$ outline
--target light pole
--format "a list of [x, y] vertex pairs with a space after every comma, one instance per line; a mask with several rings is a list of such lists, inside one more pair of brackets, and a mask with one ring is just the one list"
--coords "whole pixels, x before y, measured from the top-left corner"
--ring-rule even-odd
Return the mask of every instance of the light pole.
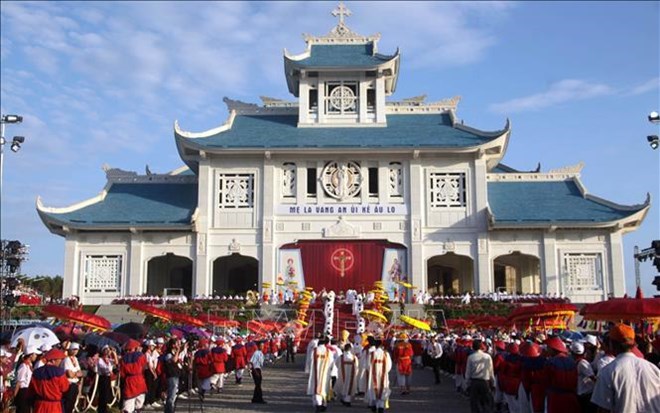
[[[657, 149], [660, 145], [660, 139], [658, 135], [650, 135], [646, 137], [649, 144], [653, 150]], [[652, 111], [648, 116], [648, 121], [656, 125], [660, 124], [660, 115], [657, 111]]]
[[[17, 124], [23, 122], [23, 117], [19, 115], [0, 115], [0, 216], [1, 218], [2, 204], [2, 191], [3, 179], [4, 157], [4, 147], [7, 142], [5, 138], [5, 124]], [[14, 152], [18, 152], [26, 139], [22, 136], [14, 136], [11, 143], [10, 149]]]

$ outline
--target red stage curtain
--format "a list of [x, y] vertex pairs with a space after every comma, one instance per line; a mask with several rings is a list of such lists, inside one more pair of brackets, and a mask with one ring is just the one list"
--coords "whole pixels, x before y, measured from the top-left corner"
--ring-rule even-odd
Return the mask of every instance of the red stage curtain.
[[[341, 241], [302, 241], [284, 246], [282, 248], [300, 248], [301, 252], [305, 282], [305, 287], [313, 287], [317, 292], [323, 288], [337, 292], [352, 289], [369, 291], [372, 287], [374, 282], [381, 279], [384, 252], [384, 248], [406, 248], [383, 240], [357, 240], [353, 241], [343, 240]], [[341, 271], [332, 266], [333, 256], [337, 257], [338, 249], [344, 249], [350, 252], [343, 255], [352, 258], [352, 266], [346, 270], [344, 276], [341, 276]], [[338, 260], [335, 259], [335, 265], [340, 267]], [[346, 268], [350, 265], [346, 259]]]

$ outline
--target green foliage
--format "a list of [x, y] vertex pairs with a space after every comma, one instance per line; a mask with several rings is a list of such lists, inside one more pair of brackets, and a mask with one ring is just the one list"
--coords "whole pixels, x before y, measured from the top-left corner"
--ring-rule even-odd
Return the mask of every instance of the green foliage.
[[484, 300], [472, 300], [469, 305], [462, 304], [457, 300], [440, 300], [433, 306], [427, 306], [427, 309], [439, 310], [443, 310], [445, 315], [446, 319], [461, 319], [470, 316], [480, 315], [503, 316], [507, 316], [515, 306], [510, 303], [498, 301]]

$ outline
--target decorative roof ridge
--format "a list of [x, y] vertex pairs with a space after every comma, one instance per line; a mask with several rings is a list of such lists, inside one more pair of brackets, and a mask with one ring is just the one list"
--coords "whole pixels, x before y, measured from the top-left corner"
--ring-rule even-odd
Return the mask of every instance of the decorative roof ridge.
[[571, 165], [558, 168], [551, 169], [547, 172], [549, 173], [566, 173], [578, 175], [580, 174], [585, 165], [584, 161], [580, 161], [580, 162], [574, 165]]
[[386, 114], [407, 114], [430, 113], [444, 113], [452, 111], [455, 111], [461, 99], [460, 95], [433, 102], [425, 103], [426, 95], [422, 95], [397, 101], [386, 102]]
[[173, 176], [177, 176], [191, 169], [186, 165], [184, 165], [167, 173], [168, 174]]
[[204, 138], [215, 135], [222, 132], [229, 130], [232, 126], [237, 112], [230, 110], [228, 119], [225, 123], [215, 128], [206, 131], [200, 132], [191, 132], [181, 129], [178, 123], [178, 120], [175, 120], [174, 125], [175, 134], [176, 134], [182, 137], [194, 139], [197, 138]]
[[494, 131], [484, 131], [468, 126], [463, 123], [462, 119], [460, 123], [454, 121], [453, 127], [460, 130], [484, 137], [498, 137], [502, 135], [511, 131], [511, 122], [509, 118], [507, 118], [504, 128], [500, 130]]
[[558, 173], [526, 172], [518, 171], [516, 172], [507, 172], [503, 173], [499, 172], [488, 172], [486, 176], [488, 182], [553, 182], [551, 181], [559, 182], [573, 179], [576, 175], [569, 173]]
[[128, 171], [117, 168], [112, 168], [105, 163], [102, 167], [106, 174], [107, 183], [106, 188], [109, 189], [110, 185], [116, 183], [146, 184], [150, 183], [154, 184], [163, 183], [193, 183], [197, 182], [197, 177], [194, 175], [181, 175], [180, 172], [175, 174], [174, 172], [181, 170], [183, 171], [189, 167], [185, 166], [173, 171], [161, 174], [155, 174], [150, 171], [148, 165], [146, 167], [146, 175], [140, 175], [134, 171]]
[[106, 197], [111, 184], [108, 183], [101, 192], [97, 195], [93, 197], [83, 201], [64, 207], [48, 207], [44, 205], [41, 196], [37, 196], [36, 201], [36, 207], [39, 213], [48, 215], [51, 214], [60, 214], [69, 213], [103, 201]]

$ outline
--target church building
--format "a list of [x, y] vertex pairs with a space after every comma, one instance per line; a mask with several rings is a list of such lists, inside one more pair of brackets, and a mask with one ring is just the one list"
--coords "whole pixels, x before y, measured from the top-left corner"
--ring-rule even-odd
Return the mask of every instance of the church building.
[[439, 295], [492, 292], [562, 294], [579, 304], [625, 294], [623, 235], [638, 228], [650, 208], [649, 198], [641, 205], [622, 206], [589, 194], [580, 179], [581, 165], [546, 171], [520, 171], [501, 163], [512, 135], [508, 120], [499, 131], [482, 131], [465, 125], [457, 116], [458, 97], [427, 102], [425, 95], [396, 101], [389, 99], [406, 67], [398, 51], [379, 51], [379, 35], [362, 36], [349, 29], [344, 18], [351, 13], [341, 2], [333, 13], [339, 22], [326, 36], [305, 36], [306, 48], [301, 54], [283, 53], [284, 78], [292, 100], [261, 97], [261, 105], [224, 98], [230, 116], [224, 124], [206, 131], [191, 132], [174, 122], [174, 139], [184, 166], [167, 174], [144, 174], [105, 167], [107, 183], [98, 196], [64, 208], [46, 207], [39, 198], [36, 209], [49, 231], [65, 238], [64, 296], [78, 295], [84, 303], [108, 303], [118, 296], [163, 294], [166, 289], [181, 289], [188, 297], [245, 294], [248, 290], [322, 288], [338, 291], [370, 289], [376, 279], [384, 281], [391, 296], [427, 291]]

